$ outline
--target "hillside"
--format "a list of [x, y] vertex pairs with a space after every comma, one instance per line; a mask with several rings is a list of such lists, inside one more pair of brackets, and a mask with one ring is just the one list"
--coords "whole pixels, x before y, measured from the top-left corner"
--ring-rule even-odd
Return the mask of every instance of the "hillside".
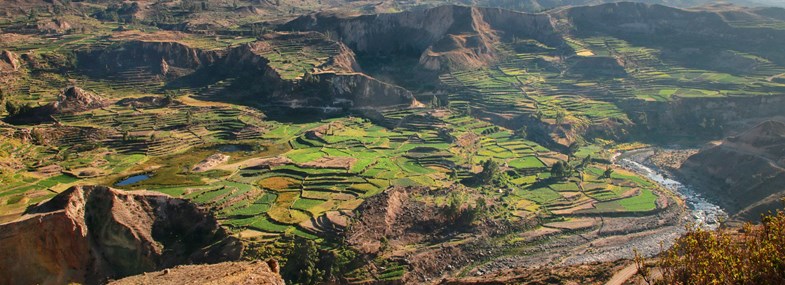
[[689, 158], [682, 167], [680, 172], [700, 183], [700, 187], [707, 196], [720, 200], [739, 220], [758, 220], [760, 215], [782, 207], [781, 200], [785, 195], [785, 137], [785, 123], [774, 121], [767, 121], [737, 136], [728, 138], [714, 145], [707, 147]]
[[243, 246], [219, 226], [214, 218], [186, 201], [172, 198], [162, 194], [142, 191], [129, 192], [98, 186], [75, 186], [46, 202], [29, 208], [19, 220], [0, 225], [0, 246], [5, 256], [1, 259], [3, 271], [0, 275], [0, 281], [4, 284], [63, 284], [72, 282], [98, 284], [110, 279], [166, 268], [185, 263], [210, 263], [238, 259]]

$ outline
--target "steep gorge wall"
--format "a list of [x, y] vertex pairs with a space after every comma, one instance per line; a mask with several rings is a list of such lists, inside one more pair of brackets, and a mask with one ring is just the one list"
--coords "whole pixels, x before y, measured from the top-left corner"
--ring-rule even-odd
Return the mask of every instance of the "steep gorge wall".
[[201, 49], [193, 48], [185, 44], [174, 41], [146, 41], [135, 40], [108, 47], [89, 50], [77, 53], [79, 65], [84, 68], [91, 68], [108, 72], [114, 72], [133, 67], [148, 67], [157, 73], [166, 73], [161, 70], [162, 60], [166, 60], [167, 66], [193, 70], [214, 64], [223, 57], [223, 51], [205, 51]]
[[116, 278], [188, 263], [211, 263], [239, 259], [243, 246], [225, 231], [210, 214], [185, 200], [172, 198], [163, 194], [143, 191], [127, 192], [100, 186], [74, 186], [44, 203], [30, 208], [20, 220], [0, 225], [0, 284], [64, 284], [72, 282], [91, 284], [103, 283], [107, 278]]
[[440, 70], [452, 67], [463, 68], [474, 68], [486, 66], [498, 58], [498, 52], [495, 45], [500, 38], [530, 38], [555, 46], [560, 46], [563, 40], [555, 30], [548, 14], [525, 14], [502, 9], [469, 7], [447, 5], [430, 9], [389, 14], [367, 15], [349, 17], [333, 14], [322, 13], [303, 16], [281, 26], [280, 30], [314, 30], [329, 34], [345, 43], [356, 52], [371, 55], [386, 55], [419, 57], [421, 67], [431, 70]]
[[785, 108], [785, 95], [770, 95], [768, 96], [707, 98], [676, 98], [667, 102], [653, 102], [634, 99], [623, 101], [616, 103], [628, 113], [630, 118], [639, 126], [641, 131], [658, 135], [679, 136], [698, 136], [721, 137], [727, 124], [736, 121], [752, 118], [759, 118], [782, 115]]
[[[249, 93], [254, 93], [251, 99], [263, 101], [270, 104], [286, 104], [293, 101], [304, 102], [313, 107], [332, 107], [335, 102], [352, 101], [351, 107], [383, 106], [387, 104], [394, 105], [410, 105], [415, 101], [410, 91], [400, 87], [385, 83], [361, 73], [353, 52], [343, 44], [335, 43], [336, 54], [329, 57], [321, 64], [306, 72], [307, 79], [284, 79], [279, 72], [271, 64], [266, 54], [277, 53], [274, 47], [264, 39], [256, 42], [244, 44], [225, 50], [202, 50], [177, 42], [165, 42], [129, 41], [105, 48], [96, 49], [79, 53], [78, 58], [80, 66], [98, 74], [111, 74], [134, 68], [141, 68], [170, 80], [179, 80], [193, 74], [200, 77], [187, 84], [206, 84], [204, 78], [220, 79], [240, 76], [248, 80], [241, 80], [244, 85], [242, 89]], [[313, 34], [288, 34], [269, 35], [271, 37], [284, 37], [313, 36]], [[325, 94], [324, 90], [332, 91]]]
[[776, 121], [766, 121], [738, 136], [730, 137], [714, 145], [709, 146], [687, 159], [678, 172], [698, 185], [698, 189], [704, 192], [706, 196], [719, 201], [724, 208], [737, 219], [746, 220], [758, 220], [761, 214], [783, 207], [781, 200], [785, 195], [785, 123]]

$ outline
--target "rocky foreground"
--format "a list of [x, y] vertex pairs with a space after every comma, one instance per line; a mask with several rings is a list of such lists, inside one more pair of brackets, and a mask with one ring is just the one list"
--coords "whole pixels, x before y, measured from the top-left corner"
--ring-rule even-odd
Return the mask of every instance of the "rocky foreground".
[[214, 284], [218, 285], [237, 284], [254, 284], [283, 285], [285, 284], [279, 273], [278, 263], [274, 261], [265, 262], [227, 262], [209, 265], [192, 265], [180, 266], [170, 269], [138, 275], [108, 283], [114, 285], [164, 285], [187, 284]]
[[171, 267], [181, 264], [210, 263], [237, 260], [242, 252], [242, 245], [218, 224], [212, 215], [183, 199], [172, 198], [164, 194], [142, 191], [128, 192], [101, 186], [74, 186], [44, 203], [30, 207], [19, 220], [0, 225], [0, 284], [61, 284], [74, 283], [93, 284], [104, 283], [108, 280]]

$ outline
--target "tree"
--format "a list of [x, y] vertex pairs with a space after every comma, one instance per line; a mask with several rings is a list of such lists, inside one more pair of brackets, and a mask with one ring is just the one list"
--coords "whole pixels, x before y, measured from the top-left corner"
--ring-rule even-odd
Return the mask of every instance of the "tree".
[[568, 147], [568, 156], [574, 156], [576, 152], [577, 153], [581, 146], [578, 142], [572, 142]]
[[484, 161], [482, 167], [483, 165], [483, 170], [476, 176], [479, 183], [486, 185], [492, 183], [499, 174], [499, 167], [498, 163], [491, 159], [487, 159], [489, 160]]
[[609, 179], [612, 176], [613, 170], [609, 165], [604, 172], [603, 174], [603, 178]]
[[11, 116], [15, 115], [18, 111], [18, 106], [12, 101], [6, 101], [4, 105], [5, 105], [5, 109], [9, 114], [9, 116]]
[[13, 101], [9, 100], [5, 102], [5, 106], [6, 110], [9, 114], [9, 116], [14, 116], [22, 112], [23, 107], [19, 104]]
[[293, 249], [287, 257], [287, 261], [283, 269], [283, 277], [295, 284], [317, 284], [323, 280], [324, 272], [317, 267], [320, 258], [318, 248], [315, 241], [297, 237], [295, 240]]
[[164, 95], [163, 101], [164, 105], [168, 106], [174, 103], [175, 98], [177, 97], [177, 93], [175, 91], [167, 90]]
[[4, 92], [3, 89], [0, 89], [0, 113], [3, 110], [5, 110], [6, 101], [6, 97]]
[[326, 263], [323, 268], [327, 269], [325, 273], [324, 281], [336, 281], [347, 274], [354, 268], [353, 263], [357, 262], [357, 253], [351, 249], [346, 247], [342, 247], [337, 249], [329, 251], [326, 260], [323, 258], [320, 263]]
[[569, 165], [569, 163], [563, 161], [559, 161], [555, 163], [554, 163], [552, 167], [551, 168], [551, 177], [558, 179], [562, 179], [567, 178], [572, 175], [573, 171], [572, 166]]
[[431, 104], [432, 108], [436, 109], [436, 108], [440, 107], [440, 103], [438, 97], [435, 95], [434, 95], [431, 101]]
[[565, 119], [566, 115], [563, 110], [558, 110], [556, 113], [556, 118], [555, 116], [556, 124], [560, 125], [563, 124]]
[[528, 136], [528, 132], [527, 126], [522, 126], [522, 127], [514, 131], [514, 135], [519, 138], [526, 139]]
[[186, 123], [189, 125], [191, 125], [193, 121], [193, 115], [191, 111], [190, 110], [186, 112]]
[[461, 198], [456, 192], [452, 192], [448, 198], [447, 204], [444, 208], [444, 212], [448, 219], [452, 220], [456, 220], [459, 216], [461, 212], [461, 208], [464, 202]]
[[591, 163], [592, 159], [591, 155], [587, 155], [581, 162], [580, 166], [578, 167], [582, 169], [589, 165]]
[[485, 210], [487, 208], [487, 204], [486, 200], [482, 197], [480, 197], [477, 199], [476, 208], [477, 208], [481, 210]]

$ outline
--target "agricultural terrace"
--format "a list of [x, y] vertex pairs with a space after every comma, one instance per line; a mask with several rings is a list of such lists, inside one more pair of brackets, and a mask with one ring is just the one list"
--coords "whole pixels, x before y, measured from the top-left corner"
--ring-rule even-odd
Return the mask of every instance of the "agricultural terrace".
[[[694, 54], [685, 54], [648, 47], [635, 46], [623, 40], [608, 36], [566, 38], [566, 42], [573, 52], [565, 55], [564, 50], [551, 47], [531, 39], [519, 40], [499, 47], [508, 55], [498, 64], [488, 68], [454, 71], [441, 75], [440, 79], [443, 85], [451, 89], [450, 107], [463, 110], [470, 108], [509, 119], [522, 115], [534, 116], [546, 122], [555, 123], [560, 120], [579, 125], [596, 123], [606, 120], [629, 121], [626, 115], [613, 102], [627, 98], [636, 98], [652, 101], [666, 101], [676, 97], [703, 97], [752, 96], [782, 93], [785, 89], [785, 82], [779, 79], [785, 73], [785, 69], [763, 58], [731, 50], [724, 50]], [[717, 64], [719, 58], [723, 58], [723, 65]], [[693, 62], [686, 67], [684, 62]]]

